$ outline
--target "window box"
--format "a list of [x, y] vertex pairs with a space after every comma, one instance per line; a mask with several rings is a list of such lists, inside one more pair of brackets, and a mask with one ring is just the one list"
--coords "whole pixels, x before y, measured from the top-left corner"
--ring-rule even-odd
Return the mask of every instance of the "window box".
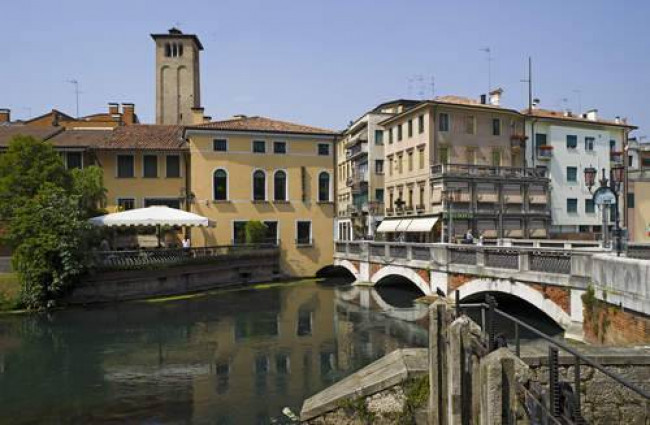
[[553, 150], [553, 146], [551, 145], [542, 145], [537, 148], [537, 156], [539, 160], [548, 161], [552, 158]]

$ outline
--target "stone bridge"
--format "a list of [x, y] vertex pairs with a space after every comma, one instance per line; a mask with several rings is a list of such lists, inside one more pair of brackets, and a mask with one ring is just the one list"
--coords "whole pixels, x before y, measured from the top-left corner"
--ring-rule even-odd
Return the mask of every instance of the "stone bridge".
[[528, 246], [488, 246], [445, 244], [427, 244], [363, 241], [336, 242], [334, 265], [345, 268], [355, 277], [357, 285], [377, 285], [395, 276], [406, 278], [425, 295], [441, 294], [453, 298], [457, 291], [461, 301], [476, 294], [491, 293], [509, 294], [538, 308], [563, 328], [569, 337], [607, 344], [650, 342], [650, 261], [618, 257], [596, 246], [589, 246], [582, 243], [561, 243], [549, 241], [527, 242]]

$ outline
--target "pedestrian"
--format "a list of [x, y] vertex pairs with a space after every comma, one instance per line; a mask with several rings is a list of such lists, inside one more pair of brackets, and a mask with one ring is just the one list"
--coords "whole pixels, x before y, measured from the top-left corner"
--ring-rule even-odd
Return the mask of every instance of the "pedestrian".
[[471, 230], [468, 230], [465, 236], [465, 242], [468, 244], [473, 244], [474, 237], [473, 236]]

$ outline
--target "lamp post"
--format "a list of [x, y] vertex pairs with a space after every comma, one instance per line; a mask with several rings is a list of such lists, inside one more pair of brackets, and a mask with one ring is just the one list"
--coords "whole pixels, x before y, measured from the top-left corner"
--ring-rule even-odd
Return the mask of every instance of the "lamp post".
[[[622, 232], [620, 226], [619, 197], [625, 171], [624, 166], [619, 163], [611, 167], [609, 180], [607, 179], [605, 168], [602, 169], [602, 177], [599, 182], [600, 185], [593, 195], [594, 204], [602, 206], [604, 209], [606, 205], [615, 205], [615, 226], [616, 248], [617, 256], [620, 256], [622, 248]], [[584, 170], [585, 183], [588, 188], [590, 193], [592, 193], [592, 189], [595, 185], [595, 181], [597, 170], [593, 167], [589, 167]], [[602, 230], [605, 232], [606, 228]]]

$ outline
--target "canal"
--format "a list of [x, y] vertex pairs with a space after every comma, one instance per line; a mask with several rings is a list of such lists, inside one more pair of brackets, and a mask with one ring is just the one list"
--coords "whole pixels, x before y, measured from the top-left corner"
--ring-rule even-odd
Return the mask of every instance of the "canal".
[[69, 423], [128, 423], [263, 424], [283, 422], [282, 408], [288, 407], [297, 414], [304, 399], [396, 348], [426, 346], [427, 308], [412, 301], [421, 294], [406, 288], [388, 285], [374, 289], [353, 287], [340, 281], [312, 280], [284, 285], [208, 294], [180, 299], [127, 303], [84, 309], [72, 309], [32, 315], [6, 315], [0, 317], [0, 422], [4, 424]]

